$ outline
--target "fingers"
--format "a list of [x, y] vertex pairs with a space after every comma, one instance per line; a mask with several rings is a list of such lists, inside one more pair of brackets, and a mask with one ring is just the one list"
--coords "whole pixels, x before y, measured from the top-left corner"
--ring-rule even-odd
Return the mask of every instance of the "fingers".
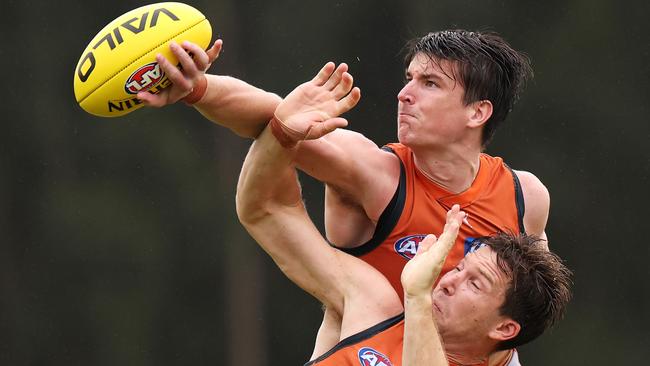
[[[171, 42], [169, 46], [172, 52], [177, 58], [185, 74], [191, 77], [193, 75], [200, 72], [194, 60], [186, 50], [175, 42]], [[207, 53], [204, 58], [207, 59]]]
[[[195, 44], [187, 41], [182, 42], [182, 48], [191, 61], [194, 67], [194, 69], [200, 72], [205, 72], [211, 64], [210, 60], [208, 55], [202, 48]], [[183, 63], [183, 68], [187, 68], [186, 67]]]
[[217, 39], [211, 48], [206, 51], [206, 53], [208, 56], [209, 62], [210, 64], [214, 62], [219, 56], [222, 49], [223, 43], [222, 39]]
[[446, 223], [443, 230], [443, 234], [439, 237], [439, 242], [442, 242], [444, 246], [448, 246], [451, 247], [455, 241], [459, 231], [462, 221], [466, 216], [465, 212], [461, 211], [459, 205], [456, 204], [447, 212]]
[[361, 95], [360, 89], [358, 87], [354, 87], [351, 92], [341, 99], [338, 103], [339, 111], [339, 115], [350, 110], [355, 106], [356, 106], [360, 99]]
[[425, 237], [425, 239], [420, 242], [418, 246], [417, 253], [415, 254], [419, 254], [427, 251], [437, 242], [437, 238], [434, 234], [430, 234]]
[[147, 91], [142, 91], [138, 92], [137, 97], [142, 102], [148, 107], [161, 107], [167, 104], [168, 95], [169, 91], [168, 90], [164, 90], [157, 94], [153, 94]]
[[[192, 85], [190, 81], [186, 78], [181, 70], [180, 70], [161, 54], [156, 55], [156, 60], [174, 86], [175, 86], [188, 92], [192, 89]], [[182, 51], [182, 53], [189, 57], [185, 51]], [[176, 47], [180, 48], [177, 44]]]
[[353, 83], [353, 79], [352, 75], [347, 72], [345, 72], [341, 75], [339, 83], [333, 88], [334, 97], [338, 99], [341, 98], [349, 93], [352, 87]]
[[447, 212], [446, 223], [445, 227], [446, 226], [452, 224], [456, 224], [460, 225], [466, 214], [462, 210], [461, 212], [460, 207], [458, 204], [454, 204], [451, 209]]
[[324, 85], [325, 88], [330, 90], [334, 90], [340, 83], [343, 75], [347, 72], [349, 66], [345, 63], [341, 63], [336, 69], [330, 76], [326, 83]]
[[329, 63], [326, 63], [312, 80], [317, 86], [323, 86], [328, 80], [334, 70], [335, 66], [336, 65], [332, 62], [327, 62]]
[[321, 137], [339, 128], [347, 127], [348, 123], [346, 119], [339, 117], [335, 118], [332, 118], [312, 126], [307, 133], [304, 139], [307, 140], [316, 139]]
[[223, 41], [218, 38], [214, 43], [206, 52], [199, 45], [186, 41], [182, 42], [181, 45], [174, 42], [169, 43], [169, 47], [172, 53], [178, 60], [181, 67], [180, 69], [161, 54], [156, 55], [156, 61], [160, 66], [162, 70], [173, 86], [160, 91], [157, 95], [147, 92], [139, 92], [136, 97], [143, 102], [146, 106], [153, 107], [161, 107], [177, 101], [192, 91], [194, 84], [205, 72], [218, 57], [222, 49]]

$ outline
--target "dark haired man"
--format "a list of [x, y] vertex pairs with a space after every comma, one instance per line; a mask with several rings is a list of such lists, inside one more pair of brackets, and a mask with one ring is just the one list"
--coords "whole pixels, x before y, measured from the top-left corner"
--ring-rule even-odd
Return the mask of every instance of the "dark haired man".
[[[442, 272], [447, 273], [462, 259], [473, 239], [498, 232], [529, 233], [545, 239], [545, 229], [549, 208], [549, 194], [543, 184], [531, 173], [511, 170], [501, 159], [482, 153], [497, 124], [506, 117], [531, 71], [527, 58], [513, 49], [498, 35], [455, 30], [430, 33], [408, 44], [406, 60], [406, 83], [398, 94], [397, 129], [399, 143], [380, 148], [361, 134], [346, 130], [337, 130], [320, 139], [300, 143], [296, 166], [326, 184], [325, 225], [329, 241], [366, 261], [385, 275], [401, 297], [400, 272], [427, 233], [440, 231], [444, 224], [446, 212], [456, 203], [467, 213], [466, 224], [461, 227], [457, 244], [450, 252]], [[222, 44], [219, 39], [207, 53], [191, 43], [170, 46], [183, 67], [181, 72], [160, 55], [158, 61], [174, 85], [157, 96], [142, 92], [138, 96], [149, 106], [161, 106], [182, 99], [193, 104], [203, 115], [243, 136], [256, 137], [272, 117], [281, 99], [234, 78], [203, 74], [218, 55]], [[340, 339], [337, 315], [327, 311], [318, 337], [316, 354]], [[326, 72], [333, 73], [332, 78], [340, 80], [346, 75], [347, 65], [328, 64]], [[304, 132], [308, 127], [302, 120], [284, 123], [287, 133]], [[510, 355], [501, 353], [502, 360]], [[308, 95], [303, 103], [310, 103]]]
[[[237, 211], [241, 222], [287, 276], [337, 314], [341, 340], [328, 350], [316, 351], [307, 365], [404, 365], [506, 365], [510, 360], [498, 362], [488, 361], [489, 356], [497, 350], [509, 349], [531, 341], [562, 317], [570, 296], [570, 273], [558, 257], [547, 250], [537, 238], [525, 235], [517, 236], [503, 234], [474, 239], [469, 245], [467, 255], [433, 287], [448, 252], [454, 245], [465, 215], [455, 203], [447, 213], [444, 231], [438, 240], [431, 235], [422, 241], [415, 257], [405, 266], [401, 276], [405, 297], [404, 309], [397, 293], [383, 275], [370, 265], [328, 245], [310, 220], [304, 207], [294, 167], [305, 139], [315, 139], [347, 123], [337, 115], [350, 109], [359, 98], [359, 90], [351, 88], [349, 74], [331, 78], [332, 67], [325, 67], [313, 80], [298, 87], [279, 105], [270, 126], [256, 139], [242, 167], [237, 192]], [[309, 128], [302, 131], [286, 129], [296, 121], [308, 121]], [[308, 104], [303, 103], [307, 95], [311, 97]]]

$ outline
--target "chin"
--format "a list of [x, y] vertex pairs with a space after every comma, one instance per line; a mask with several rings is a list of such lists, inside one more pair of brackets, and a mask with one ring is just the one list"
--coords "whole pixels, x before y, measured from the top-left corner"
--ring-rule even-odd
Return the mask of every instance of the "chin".
[[410, 131], [407, 129], [403, 130], [401, 128], [398, 132], [398, 141], [402, 144], [409, 146], [413, 141], [412, 134], [411, 136]]

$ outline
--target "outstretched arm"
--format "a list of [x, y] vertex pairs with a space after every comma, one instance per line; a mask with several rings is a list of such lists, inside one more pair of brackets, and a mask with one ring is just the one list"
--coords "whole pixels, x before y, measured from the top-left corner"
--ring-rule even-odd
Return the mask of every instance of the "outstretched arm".
[[219, 38], [207, 52], [197, 45], [187, 41], [180, 44], [170, 43], [170, 49], [179, 61], [181, 68], [179, 69], [162, 55], [158, 55], [156, 59], [167, 76], [172, 81], [172, 85], [155, 95], [147, 92], [139, 92], [138, 97], [146, 105], [152, 107], [161, 107], [190, 97], [192, 105], [209, 120], [230, 129], [235, 133], [243, 137], [254, 138], [262, 131], [272, 116], [274, 111], [282, 99], [275, 94], [265, 91], [233, 77], [217, 75], [206, 75], [205, 72], [218, 57], [221, 51], [223, 43]]
[[[237, 211], [241, 222], [253, 237], [291, 280], [313, 296], [344, 316], [341, 337], [364, 329], [402, 311], [399, 299], [385, 278], [365, 262], [332, 248], [322, 237], [309, 218], [303, 205], [294, 167], [294, 161], [298, 147], [282, 147], [275, 136], [285, 133], [285, 145], [300, 144], [306, 139], [317, 138], [346, 123], [344, 119], [335, 117], [355, 106], [360, 96], [358, 89], [351, 89], [352, 79], [348, 73], [333, 84], [329, 83], [332, 67], [328, 63], [312, 81], [303, 84], [287, 96], [276, 112], [276, 116], [281, 122], [274, 135], [269, 125], [252, 145], [241, 171], [237, 193]], [[306, 119], [310, 121], [306, 129], [287, 130], [295, 120]], [[311, 97], [309, 105], [301, 103], [306, 94]]]
[[438, 332], [433, 315], [432, 291], [436, 280], [441, 270], [448, 253], [455, 243], [459, 228], [465, 215], [460, 209], [458, 205], [454, 205], [448, 212], [444, 230], [439, 239], [432, 235], [428, 236], [421, 242], [415, 257], [407, 263], [402, 272], [401, 279], [405, 295], [405, 326], [402, 365], [407, 366], [426, 366], [448, 365], [441, 339]]
[[[340, 246], [355, 246], [367, 241], [374, 230], [374, 225], [393, 195], [399, 178], [399, 161], [395, 155], [381, 150], [371, 141], [361, 134], [347, 130], [339, 129], [318, 140], [311, 140], [300, 144], [296, 164], [303, 171], [328, 185], [326, 223], [328, 234]], [[218, 75], [206, 75], [205, 72], [218, 57], [223, 45], [222, 40], [218, 40], [207, 52], [197, 45], [187, 42], [170, 45], [171, 51], [179, 61], [181, 70], [161, 55], [156, 58], [173, 85], [156, 95], [145, 92], [139, 93], [138, 97], [148, 106], [161, 107], [189, 97], [193, 100], [200, 96], [193, 106], [208, 119], [244, 137], [255, 138], [268, 123], [281, 100], [278, 96], [231, 77]], [[347, 73], [347, 64], [342, 64], [335, 68], [333, 64], [329, 64], [330, 85], [339, 85], [334, 81], [341, 80]], [[304, 103], [311, 103], [310, 99], [305, 99]], [[292, 121], [282, 121], [288, 124]]]

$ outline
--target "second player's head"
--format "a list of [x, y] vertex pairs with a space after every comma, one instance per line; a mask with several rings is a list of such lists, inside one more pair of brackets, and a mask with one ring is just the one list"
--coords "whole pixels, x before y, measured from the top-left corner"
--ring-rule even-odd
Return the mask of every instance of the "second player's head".
[[571, 273], [558, 256], [547, 250], [536, 236], [500, 234], [476, 240], [470, 251], [457, 267], [443, 276], [433, 292], [434, 312], [439, 329], [445, 343], [481, 345], [487, 352], [514, 348], [533, 340], [562, 318], [571, 296]]

